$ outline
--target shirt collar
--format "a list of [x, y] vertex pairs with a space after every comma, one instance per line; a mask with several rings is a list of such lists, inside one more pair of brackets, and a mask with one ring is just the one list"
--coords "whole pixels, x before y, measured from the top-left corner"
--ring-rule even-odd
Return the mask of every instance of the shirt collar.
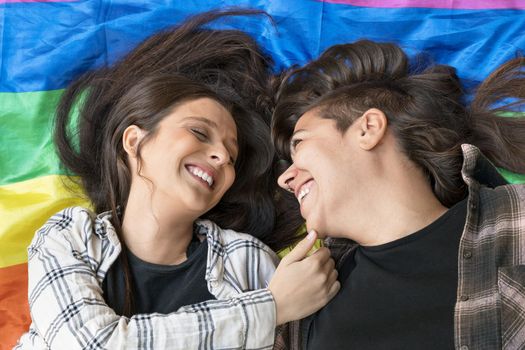
[[499, 186], [509, 184], [498, 171], [491, 161], [483, 155], [479, 149], [475, 146], [470, 144], [464, 144], [461, 146], [463, 154], [463, 163], [461, 173], [464, 181], [469, 188], [475, 183], [477, 183], [489, 187], [494, 188]]

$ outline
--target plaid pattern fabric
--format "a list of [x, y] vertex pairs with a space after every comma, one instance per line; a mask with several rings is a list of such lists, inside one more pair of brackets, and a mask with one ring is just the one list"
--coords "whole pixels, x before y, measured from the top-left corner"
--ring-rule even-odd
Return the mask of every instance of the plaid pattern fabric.
[[[458, 252], [458, 286], [454, 320], [455, 334], [455, 347], [460, 350], [477, 349], [525, 349], [525, 185], [508, 185], [487, 158], [474, 145], [464, 144], [462, 148], [464, 156], [462, 171], [462, 177], [469, 189], [467, 217]], [[291, 322], [285, 330], [279, 330], [274, 349], [302, 349], [305, 335], [299, 322]], [[327, 238], [324, 245], [330, 248], [332, 255], [339, 266], [356, 244], [348, 240]]]
[[106, 273], [121, 252], [121, 246], [107, 212], [97, 216], [85, 209], [77, 207], [65, 209], [53, 216], [36, 234], [28, 250], [29, 258], [29, 299], [32, 321], [30, 330], [23, 335], [15, 349], [226, 349], [270, 349], [274, 341], [275, 307], [272, 295], [266, 288], [278, 262], [277, 256], [266, 246], [254, 237], [229, 230], [223, 230], [210, 221], [202, 220], [196, 222], [197, 233], [206, 236], [208, 243], [206, 278], [209, 290], [218, 299], [184, 307], [171, 314], [139, 314], [129, 318], [117, 315], [103, 301], [101, 284]]

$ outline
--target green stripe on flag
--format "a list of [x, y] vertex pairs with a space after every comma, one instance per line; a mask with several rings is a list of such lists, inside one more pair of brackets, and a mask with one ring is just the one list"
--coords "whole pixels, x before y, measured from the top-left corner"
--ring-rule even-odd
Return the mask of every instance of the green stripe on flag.
[[0, 93], [0, 147], [0, 185], [8, 184], [48, 175], [60, 175], [65, 173], [59, 167], [58, 159], [55, 153], [51, 135], [53, 115], [60, 96], [63, 90], [19, 93]]
[[[59, 162], [55, 152], [52, 140], [52, 121], [56, 107], [63, 90], [54, 90], [49, 91], [18, 93], [0, 93], [0, 186], [49, 175], [65, 175], [64, 170], [59, 167]], [[525, 183], [525, 175], [512, 173], [504, 169], [498, 169], [510, 183]], [[501, 117], [522, 117], [523, 113], [505, 113]]]
[[498, 170], [503, 177], [510, 183], [514, 184], [518, 184], [525, 183], [525, 174], [520, 174], [514, 173], [502, 168], [498, 168]]

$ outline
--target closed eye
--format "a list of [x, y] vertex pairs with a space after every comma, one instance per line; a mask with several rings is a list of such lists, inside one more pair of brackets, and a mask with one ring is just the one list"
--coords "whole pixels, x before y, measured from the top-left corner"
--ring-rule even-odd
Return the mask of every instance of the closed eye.
[[191, 132], [197, 137], [197, 139], [204, 142], [204, 141], [208, 141], [209, 138], [207, 134], [204, 130], [196, 128], [190, 128]]

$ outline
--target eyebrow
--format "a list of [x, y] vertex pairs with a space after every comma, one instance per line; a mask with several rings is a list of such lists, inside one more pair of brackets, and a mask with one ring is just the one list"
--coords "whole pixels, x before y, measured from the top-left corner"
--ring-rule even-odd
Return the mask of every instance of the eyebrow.
[[[197, 116], [189, 116], [182, 119], [185, 120], [195, 120], [200, 121], [214, 128], [218, 128], [218, 124], [215, 122], [205, 117]], [[238, 156], [239, 151], [238, 144], [238, 140], [235, 138], [231, 138], [226, 141], [231, 144], [229, 145], [233, 150], [236, 153], [235, 156]]]
[[191, 119], [192, 120], [197, 120], [209, 125], [209, 126], [217, 128], [218, 127], [217, 123], [205, 117], [195, 116], [191, 116], [183, 118], [183, 122], [185, 120]]

